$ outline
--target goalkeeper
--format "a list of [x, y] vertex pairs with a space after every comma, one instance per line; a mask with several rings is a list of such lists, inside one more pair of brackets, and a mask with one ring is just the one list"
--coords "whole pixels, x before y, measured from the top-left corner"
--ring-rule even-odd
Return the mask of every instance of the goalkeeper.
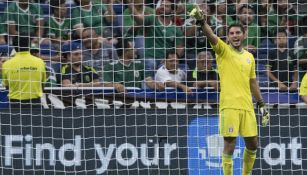
[[262, 116], [262, 125], [266, 126], [269, 119], [269, 114], [262, 99], [258, 84], [256, 80], [255, 67], [255, 61], [253, 55], [247, 51], [243, 49], [243, 42], [245, 34], [243, 26], [236, 24], [230, 25], [227, 30], [227, 37], [229, 44], [227, 44], [215, 35], [210, 27], [206, 22], [206, 17], [199, 7], [195, 7], [191, 12], [190, 15], [196, 19], [197, 24], [201, 26], [204, 33], [216, 54], [217, 65], [220, 78], [220, 83], [221, 89], [219, 107], [219, 132], [224, 138], [224, 148], [222, 158], [223, 171], [225, 175], [231, 175], [233, 170], [233, 162], [232, 157], [236, 143], [236, 138], [239, 134], [244, 138], [246, 147], [244, 151], [243, 166], [243, 175], [247, 175], [251, 173], [256, 156], [256, 152], [258, 144], [257, 132], [257, 124], [252, 99], [252, 93], [256, 100]]

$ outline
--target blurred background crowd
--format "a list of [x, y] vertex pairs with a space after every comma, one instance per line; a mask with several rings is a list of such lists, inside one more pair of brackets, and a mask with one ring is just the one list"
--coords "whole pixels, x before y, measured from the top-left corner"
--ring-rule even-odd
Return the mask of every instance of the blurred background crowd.
[[29, 48], [31, 53], [45, 61], [48, 74], [46, 86], [75, 86], [81, 83], [103, 83], [110, 82], [115, 84], [118, 91], [122, 91], [126, 87], [150, 88], [162, 91], [166, 87], [177, 87], [188, 93], [192, 92], [190, 87], [211, 87], [218, 91], [218, 71], [215, 65], [214, 54], [202, 31], [196, 24], [195, 20], [188, 15], [196, 3], [205, 12], [208, 23], [217, 35], [226, 41], [227, 26], [236, 23], [242, 24], [246, 30], [245, 49], [253, 53], [257, 64], [257, 77], [262, 87], [273, 87], [283, 91], [294, 91], [298, 89], [301, 80], [307, 69], [307, 3], [303, 0], [198, 0], [192, 1], [176, 0], [50, 0], [20, 0], [16, 1], [0, 1], [0, 40], [1, 64], [14, 54], [14, 46], [13, 39], [17, 36], [31, 36], [31, 42]]

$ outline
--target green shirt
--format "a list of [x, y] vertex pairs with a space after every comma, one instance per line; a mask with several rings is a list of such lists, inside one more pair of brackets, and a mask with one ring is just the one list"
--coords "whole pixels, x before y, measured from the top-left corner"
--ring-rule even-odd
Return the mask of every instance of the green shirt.
[[46, 36], [48, 36], [52, 38], [58, 38], [65, 39], [65, 40], [69, 39], [69, 35], [71, 34], [71, 28], [72, 30], [71, 24], [72, 26], [70, 18], [66, 18], [61, 22], [57, 21], [55, 17], [54, 16], [50, 16], [48, 21], [49, 22], [45, 23], [46, 30]]
[[43, 15], [42, 17], [43, 12], [41, 8], [35, 3], [29, 3], [28, 9], [24, 10], [19, 7], [18, 2], [14, 2], [10, 3], [6, 10], [5, 14], [6, 14], [5, 18], [7, 23], [9, 24], [10, 23], [18, 25], [19, 26], [15, 29], [20, 33], [26, 33], [30, 31], [30, 32], [33, 36], [36, 31], [37, 27], [37, 21], [39, 20], [43, 20]]
[[[123, 26], [125, 35], [131, 27], [134, 26], [134, 27], [138, 26], [142, 26], [137, 32], [136, 34], [139, 35], [144, 35], [143, 30], [143, 25], [138, 25], [133, 19], [132, 14], [130, 8], [128, 8], [124, 11], [123, 16], [124, 14]], [[153, 15], [155, 13], [154, 9], [150, 7], [144, 6], [144, 15]]]
[[145, 57], [148, 58], [156, 58], [160, 59], [165, 57], [165, 49], [169, 49], [174, 48], [174, 49], [179, 45], [184, 45], [184, 37], [180, 27], [175, 25], [176, 24], [171, 24], [167, 26], [163, 25], [155, 15], [150, 15], [152, 16], [145, 16], [145, 20], [144, 22], [146, 27], [145, 32]]
[[4, 18], [2, 17], [4, 16], [0, 16], [0, 35], [4, 35], [8, 33], [7, 32]]
[[245, 45], [243, 46], [252, 45], [258, 48], [258, 46], [260, 42], [261, 33], [260, 28], [256, 23], [252, 23], [248, 25], [248, 32], [247, 30], [248, 37], [243, 41], [243, 45]]
[[128, 65], [123, 65], [121, 61], [115, 61], [117, 62], [110, 63], [105, 66], [104, 67], [104, 81], [109, 82], [121, 83], [122, 84], [126, 87], [136, 87], [141, 88], [142, 84], [142, 82], [146, 76], [144, 69], [145, 71], [144, 64], [140, 61], [134, 61], [132, 62]]
[[86, 28], [91, 27], [89, 28], [94, 28], [98, 35], [101, 35], [105, 27], [109, 25], [107, 24], [106, 20], [102, 17], [104, 17], [107, 10], [104, 4], [93, 4], [92, 2], [91, 7], [89, 10], [81, 8], [82, 7], [76, 7], [72, 12], [71, 18], [73, 22], [73, 27], [75, 27], [77, 25], [84, 24], [82, 25]]

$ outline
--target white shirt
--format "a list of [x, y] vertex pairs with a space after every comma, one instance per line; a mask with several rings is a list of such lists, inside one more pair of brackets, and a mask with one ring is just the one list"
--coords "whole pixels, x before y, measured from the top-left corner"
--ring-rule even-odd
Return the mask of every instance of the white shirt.
[[185, 81], [187, 76], [185, 72], [182, 70], [178, 68], [176, 72], [176, 74], [173, 74], [169, 72], [170, 71], [166, 69], [165, 65], [161, 66], [157, 71], [155, 76], [155, 80], [159, 82], [166, 83], [164, 82], [171, 81], [180, 82]]

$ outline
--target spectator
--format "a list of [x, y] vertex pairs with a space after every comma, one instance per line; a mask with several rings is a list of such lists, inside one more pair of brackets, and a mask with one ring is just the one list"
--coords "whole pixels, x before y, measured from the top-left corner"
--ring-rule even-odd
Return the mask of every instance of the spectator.
[[[56, 74], [53, 68], [52, 69], [52, 65], [50, 61], [45, 61], [46, 65], [46, 81], [44, 85], [44, 87], [56, 87], [57, 85]], [[31, 45], [30, 53], [34, 56], [43, 59], [41, 60], [45, 60], [48, 59], [40, 54], [40, 49], [42, 48], [40, 48], [35, 45]]]
[[[129, 37], [133, 37], [135, 45], [135, 48], [137, 48], [137, 52], [138, 56], [140, 59], [144, 59], [145, 55], [144, 51], [145, 43], [145, 39], [144, 37], [145, 33], [144, 28], [145, 30], [143, 23], [142, 25], [138, 25], [134, 19], [133, 14], [131, 10], [131, 8], [126, 8], [123, 15], [123, 27], [125, 36]], [[152, 8], [144, 5], [144, 0], [133, 0], [130, 2], [128, 0], [128, 3], [132, 3], [137, 11], [142, 12], [143, 15], [144, 13], [144, 16], [154, 15], [155, 14], [155, 10]]]
[[294, 50], [295, 58], [298, 59], [298, 64], [300, 68], [300, 77], [302, 78], [307, 71], [307, 16], [305, 16], [302, 20], [300, 27], [303, 34], [303, 35], [296, 40]]
[[156, 81], [164, 83], [167, 87], [179, 88], [180, 89], [187, 94], [191, 94], [192, 92], [192, 90], [186, 85], [183, 83], [186, 81], [187, 77], [186, 73], [178, 67], [179, 63], [178, 57], [175, 51], [171, 50], [167, 52], [165, 58], [163, 65], [158, 69], [156, 73], [155, 78]]
[[117, 53], [119, 57], [119, 60], [109, 64], [104, 67], [104, 81], [109, 82], [113, 82], [117, 83], [122, 84], [123, 87], [136, 87], [141, 88], [142, 86], [142, 82], [145, 81], [145, 83], [150, 89], [164, 90], [164, 86], [162, 83], [158, 83], [153, 80], [148, 74], [149, 73], [145, 72], [144, 65], [141, 61], [134, 61], [135, 53], [132, 42], [130, 42], [126, 39], [119, 41], [117, 47]]
[[44, 19], [42, 15], [42, 10], [37, 3], [30, 3], [29, 0], [18, 0], [20, 1], [11, 2], [7, 8], [5, 14], [5, 18], [8, 25], [9, 34], [15, 36], [17, 36], [21, 34], [21, 33], [30, 35], [31, 36], [35, 38], [31, 42], [37, 43], [39, 42], [39, 38], [43, 36], [44, 30]]
[[62, 43], [66, 42], [66, 41], [71, 39], [71, 32], [72, 28], [71, 24], [71, 20], [70, 18], [66, 18], [67, 10], [66, 6], [65, 5], [65, 0], [55, 0], [50, 2], [51, 8], [53, 11], [53, 15], [49, 17], [48, 21], [45, 26], [46, 28], [46, 36], [51, 39], [52, 44], [59, 50]]
[[[192, 18], [187, 18], [184, 23], [186, 40], [186, 59], [193, 58], [193, 62], [191, 63], [190, 59], [188, 65], [189, 63], [190, 68], [194, 68], [195, 64], [195, 60], [197, 53], [206, 49], [211, 46], [207, 43], [207, 41], [200, 27], [196, 25], [196, 21]], [[200, 9], [204, 12], [206, 13], [206, 16], [208, 20], [212, 14], [211, 10], [205, 2], [203, 2], [199, 4]], [[194, 67], [193, 65], [194, 62]]]
[[6, 26], [5, 22], [2, 15], [1, 17], [0, 15], [0, 46], [2, 44], [6, 44], [7, 43], [6, 40], [5, 36], [7, 35]]
[[244, 4], [244, 5], [241, 6], [238, 12], [239, 15], [238, 16], [240, 24], [243, 25], [246, 31], [244, 32], [247, 34], [246, 38], [243, 42], [243, 45], [247, 47], [248, 51], [249, 51], [254, 54], [256, 54], [256, 51], [260, 42], [260, 36], [261, 32], [259, 26], [254, 21], [255, 12], [254, 11], [252, 6]]
[[303, 78], [301, 83], [300, 90], [299, 94], [304, 102], [307, 104], [307, 74], [305, 74], [304, 78]]
[[197, 62], [196, 67], [193, 71], [189, 71], [188, 74], [188, 82], [194, 87], [201, 88], [208, 87], [212, 87], [216, 90], [218, 89], [217, 72], [218, 71], [214, 69], [212, 64], [213, 60], [213, 56], [212, 56], [211, 52], [205, 51], [201, 51], [197, 56]]
[[276, 34], [276, 33], [278, 30], [278, 28], [286, 28], [288, 33], [294, 35], [296, 34], [295, 26], [297, 25], [296, 22], [297, 18], [295, 14], [297, 14], [296, 10], [294, 9], [292, 4], [287, 2], [289, 1], [287, 0], [275, 0], [271, 1], [273, 2], [271, 10], [269, 11], [268, 18], [268, 25], [269, 27], [268, 32], [269, 30], [271, 36]]
[[40, 107], [40, 99], [43, 94], [43, 84], [46, 80], [46, 72], [44, 63], [41, 59], [31, 55], [29, 51], [30, 41], [29, 36], [20, 36], [14, 38], [14, 45], [17, 52], [15, 56], [7, 61], [2, 65], [2, 73], [3, 85], [10, 91], [8, 96], [10, 101], [11, 107], [16, 108], [21, 108]]
[[217, 0], [216, 3], [216, 16], [212, 16], [210, 20], [210, 24], [211, 24], [214, 31], [218, 32], [219, 28], [220, 29], [226, 28], [225, 27], [235, 23], [231, 16], [227, 15], [227, 11], [226, 0]]
[[107, 0], [107, 4], [97, 3], [92, 3], [91, 0], [75, 0], [75, 4], [78, 6], [72, 11], [72, 15], [71, 17], [73, 20], [73, 26], [74, 28], [78, 28], [78, 33], [81, 38], [81, 36], [83, 28], [93, 28], [99, 36], [102, 36], [104, 30], [111, 30], [111, 26], [115, 20], [116, 16], [113, 9], [113, 0]]
[[293, 55], [289, 49], [287, 47], [287, 32], [284, 30], [279, 30], [276, 36], [275, 42], [276, 46], [276, 49], [272, 49], [269, 53], [269, 63], [267, 67], [267, 75], [272, 82], [274, 86], [278, 87], [281, 90], [288, 90], [289, 87], [291, 91], [292, 90], [297, 90], [297, 86], [298, 72], [293, 59]]
[[94, 29], [87, 28], [85, 29], [84, 29], [82, 34], [83, 48], [82, 54], [83, 58], [83, 63], [88, 66], [93, 67], [96, 71], [97, 69], [101, 82], [102, 80], [103, 66], [117, 59], [117, 54], [113, 45], [107, 41], [103, 41], [99, 42], [99, 37]]
[[179, 57], [182, 57], [184, 53], [184, 47], [183, 34], [180, 27], [177, 27], [173, 22], [174, 9], [172, 9], [172, 4], [170, 0], [162, 0], [160, 5], [157, 9], [155, 15], [144, 16], [143, 13], [137, 10], [134, 5], [130, 4], [129, 6], [130, 10], [134, 13], [134, 19], [138, 25], [145, 25], [145, 31], [146, 35], [145, 40], [145, 60], [146, 70], [154, 70], [160, 62], [165, 56], [165, 48], [176, 48], [176, 51]]
[[61, 69], [62, 76], [61, 81], [62, 86], [75, 86], [75, 84], [81, 84], [89, 86], [93, 86], [99, 82], [99, 77], [95, 69], [91, 67], [83, 65], [82, 62], [82, 55], [81, 44], [80, 44], [76, 42], [73, 42], [63, 45], [63, 49], [62, 51], [68, 62], [68, 64], [64, 65]]
[[[123, 14], [124, 15], [123, 24], [124, 32], [126, 35], [127, 36], [133, 36], [140, 35], [144, 36], [144, 29], [143, 25], [138, 25], [134, 19], [133, 18], [133, 14], [131, 10], [131, 8], [126, 8]], [[154, 15], [155, 13], [154, 9], [150, 7], [144, 5], [144, 0], [133, 0], [129, 3], [133, 3], [134, 7], [138, 12], [142, 12], [144, 15], [145, 16]], [[129, 5], [131, 4], [127, 4]]]
[[260, 36], [262, 37], [261, 40], [266, 39], [268, 35], [268, 14], [271, 7], [271, 3], [270, 5], [269, 0], [261, 0], [260, 4], [258, 6], [258, 24], [260, 28], [261, 32]]

